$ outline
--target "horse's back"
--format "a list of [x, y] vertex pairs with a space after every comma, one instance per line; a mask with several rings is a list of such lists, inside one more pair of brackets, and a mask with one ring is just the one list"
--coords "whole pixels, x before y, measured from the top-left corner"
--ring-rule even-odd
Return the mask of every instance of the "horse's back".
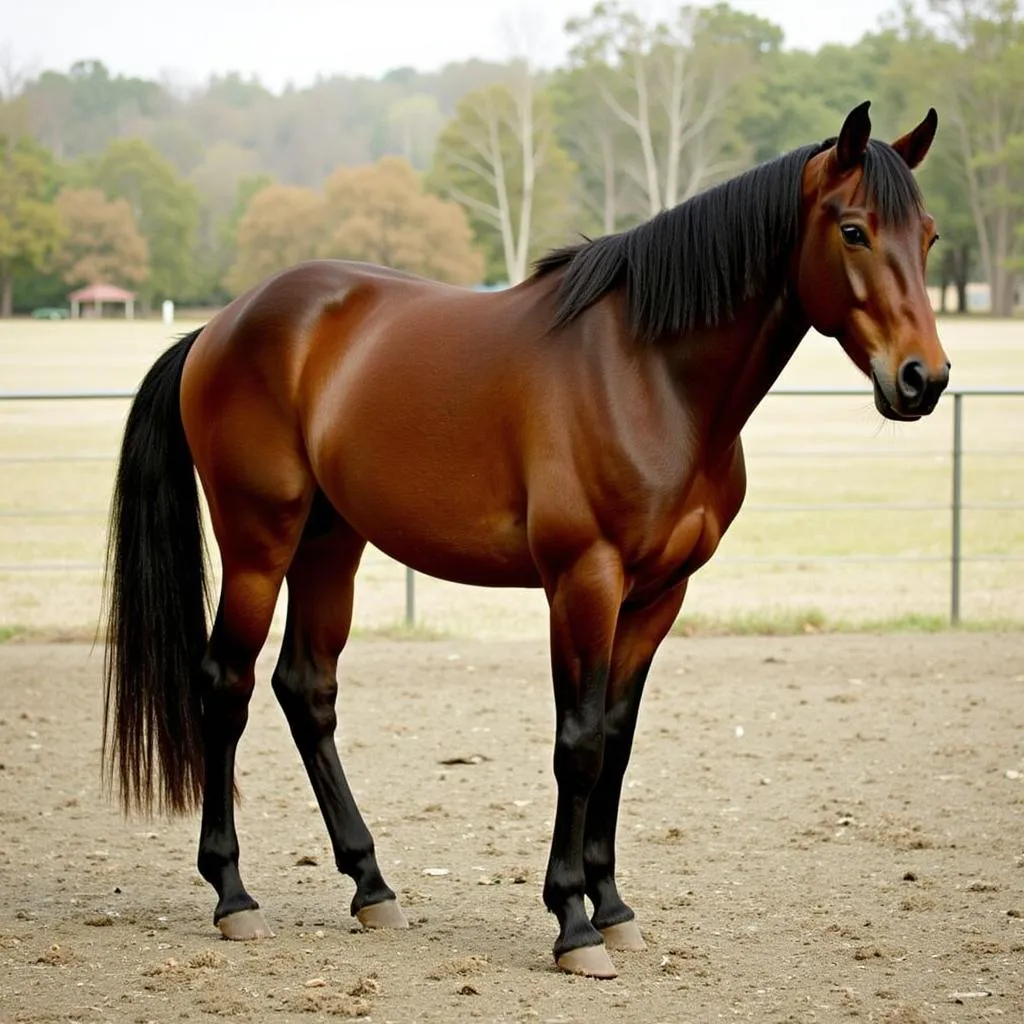
[[424, 572], [469, 583], [532, 585], [538, 582], [527, 539], [525, 466], [532, 437], [531, 417], [543, 422], [553, 384], [542, 368], [555, 349], [548, 342], [543, 306], [529, 287], [498, 293], [481, 293], [404, 278], [379, 278], [359, 276], [358, 293], [321, 318], [305, 369], [301, 402], [305, 415], [305, 438], [313, 473], [335, 507], [356, 530], [384, 551]]

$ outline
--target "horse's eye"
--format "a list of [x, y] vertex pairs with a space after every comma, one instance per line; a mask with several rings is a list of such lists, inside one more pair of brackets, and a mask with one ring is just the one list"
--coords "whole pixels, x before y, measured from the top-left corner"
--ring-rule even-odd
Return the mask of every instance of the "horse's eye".
[[870, 248], [870, 243], [866, 233], [861, 227], [851, 224], [841, 225], [841, 231], [844, 241], [849, 245]]

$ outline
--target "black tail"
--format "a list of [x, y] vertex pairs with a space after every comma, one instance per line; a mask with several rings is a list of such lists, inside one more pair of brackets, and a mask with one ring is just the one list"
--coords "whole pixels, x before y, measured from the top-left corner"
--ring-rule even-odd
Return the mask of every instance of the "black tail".
[[180, 417], [179, 394], [184, 360], [200, 331], [196, 331], [180, 339], [157, 360], [141, 383], [127, 419], [113, 497], [107, 555], [105, 590], [108, 604], [103, 751], [106, 776], [112, 787], [116, 778], [124, 811], [152, 812], [155, 787], [158, 809], [174, 814], [190, 811], [200, 803], [203, 774], [200, 705], [195, 676], [207, 643], [206, 599], [203, 540], [193, 463]]

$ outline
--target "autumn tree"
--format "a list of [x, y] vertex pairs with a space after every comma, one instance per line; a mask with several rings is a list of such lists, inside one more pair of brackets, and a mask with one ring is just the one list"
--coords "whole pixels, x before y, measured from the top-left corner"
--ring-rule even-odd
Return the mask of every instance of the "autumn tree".
[[232, 293], [238, 294], [255, 285], [271, 274], [317, 255], [324, 232], [324, 203], [322, 197], [310, 189], [276, 184], [271, 184], [257, 191], [237, 224], [235, 261], [225, 279], [225, 284]]
[[514, 285], [526, 277], [530, 260], [550, 244], [563, 241], [573, 211], [570, 202], [575, 167], [557, 140], [553, 104], [527, 61], [515, 62], [505, 83], [478, 89], [464, 98], [438, 140], [431, 186], [460, 203], [467, 211], [478, 242], [488, 253], [492, 275], [499, 266], [506, 280]]
[[44, 150], [29, 139], [0, 135], [0, 317], [10, 317], [13, 311], [14, 289], [17, 280], [47, 271], [64, 233], [59, 214], [51, 202], [56, 176], [52, 161]]
[[240, 292], [279, 270], [312, 258], [339, 258], [373, 263], [452, 283], [467, 284], [478, 282], [484, 270], [481, 255], [473, 249], [471, 229], [460, 206], [424, 192], [421, 179], [404, 159], [389, 156], [370, 166], [337, 169], [325, 183], [322, 194], [293, 186], [269, 185], [256, 193], [238, 224], [236, 260], [226, 282], [233, 292]]
[[463, 210], [458, 204], [424, 192], [422, 181], [407, 161], [397, 157], [385, 157], [372, 166], [338, 169], [325, 184], [326, 219], [331, 232], [322, 244], [321, 255], [375, 263], [453, 284], [472, 284], [480, 281], [484, 271], [482, 255], [474, 248], [471, 228]]
[[94, 283], [141, 284], [149, 274], [148, 246], [138, 230], [130, 206], [125, 199], [108, 200], [100, 190], [64, 188], [57, 197], [56, 205], [67, 233], [55, 262], [65, 282], [75, 286]]

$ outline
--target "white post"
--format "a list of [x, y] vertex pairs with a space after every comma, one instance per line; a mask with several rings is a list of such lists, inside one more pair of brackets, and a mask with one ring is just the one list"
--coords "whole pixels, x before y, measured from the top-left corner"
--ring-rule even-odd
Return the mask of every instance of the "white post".
[[162, 306], [162, 319], [164, 325], [170, 325], [174, 319], [174, 302], [168, 299], [163, 301]]

